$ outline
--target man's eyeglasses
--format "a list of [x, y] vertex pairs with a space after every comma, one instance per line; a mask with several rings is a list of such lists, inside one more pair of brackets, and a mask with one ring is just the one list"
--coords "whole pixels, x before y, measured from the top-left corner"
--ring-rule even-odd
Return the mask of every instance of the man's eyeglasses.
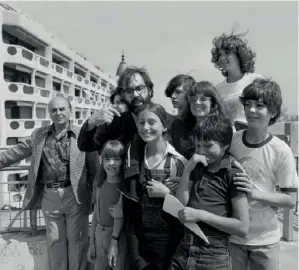
[[133, 95], [135, 91], [139, 94], [141, 94], [146, 88], [146, 86], [144, 85], [140, 85], [134, 88], [128, 88], [124, 89], [124, 93], [129, 95]]
[[197, 103], [198, 99], [200, 102], [204, 102], [211, 101], [211, 97], [206, 97], [208, 96], [199, 95], [201, 96], [190, 96], [189, 95], [188, 100], [190, 104], [193, 104]]

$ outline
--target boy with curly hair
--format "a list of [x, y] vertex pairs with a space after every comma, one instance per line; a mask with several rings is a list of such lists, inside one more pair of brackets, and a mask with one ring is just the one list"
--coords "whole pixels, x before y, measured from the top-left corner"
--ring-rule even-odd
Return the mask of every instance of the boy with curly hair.
[[256, 54], [249, 48], [247, 40], [242, 39], [246, 33], [236, 34], [230, 33], [232, 34], [223, 34], [213, 39], [213, 47], [211, 51], [212, 57], [211, 62], [215, 64], [215, 67], [221, 70], [223, 76], [227, 78], [216, 86], [217, 91], [218, 91], [223, 103], [230, 118], [234, 121], [236, 130], [242, 129], [246, 127], [246, 121], [242, 105], [239, 100], [239, 96], [242, 92], [244, 88], [257, 78], [263, 78], [261, 75], [254, 73], [255, 67], [254, 68]]

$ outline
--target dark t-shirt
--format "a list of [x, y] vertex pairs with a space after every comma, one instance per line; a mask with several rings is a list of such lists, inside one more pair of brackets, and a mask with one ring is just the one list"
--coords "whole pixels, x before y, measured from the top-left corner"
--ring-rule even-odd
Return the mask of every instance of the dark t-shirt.
[[109, 207], [118, 203], [120, 197], [120, 193], [117, 189], [119, 188], [120, 184], [118, 183], [109, 183], [105, 180], [104, 182], [100, 188], [96, 186], [95, 187], [93, 193], [93, 201], [95, 205], [95, 209], [98, 223], [102, 226], [105, 226], [112, 227], [114, 222], [114, 218], [110, 215], [109, 211]]
[[166, 138], [174, 147], [176, 151], [183, 155], [185, 158], [189, 160], [191, 158], [195, 151], [195, 144], [194, 140], [193, 129], [190, 124], [186, 123], [177, 117], [176, 119], [174, 119], [169, 129], [169, 131]]
[[[206, 170], [203, 166], [197, 164], [190, 177], [190, 181], [195, 182], [190, 193], [190, 198], [187, 206], [197, 209], [201, 209], [219, 216], [226, 217], [232, 217], [232, 199], [243, 193], [237, 190], [232, 180], [236, 173], [240, 172], [240, 170], [231, 166], [232, 158], [228, 156], [222, 160], [218, 171], [213, 173]], [[206, 236], [213, 236], [226, 235], [228, 234], [215, 228], [203, 222], [199, 222], [198, 224]]]

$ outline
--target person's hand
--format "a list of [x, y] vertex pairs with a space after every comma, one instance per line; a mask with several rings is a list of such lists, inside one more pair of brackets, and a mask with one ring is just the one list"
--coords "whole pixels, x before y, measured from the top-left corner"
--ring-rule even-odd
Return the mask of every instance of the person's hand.
[[115, 219], [123, 218], [123, 210], [121, 205], [115, 204], [117, 205], [111, 205], [108, 210], [109, 210], [109, 214]]
[[115, 116], [118, 116], [119, 118], [120, 114], [119, 111], [113, 107], [106, 107], [102, 108], [98, 111], [97, 111], [92, 115], [89, 117], [88, 122], [89, 127], [93, 127], [99, 125], [110, 124], [113, 120]]
[[234, 160], [233, 165], [242, 171], [240, 173], [236, 173], [236, 176], [233, 178], [234, 184], [235, 185], [237, 190], [245, 192], [249, 198], [253, 198], [254, 196], [254, 182], [251, 177], [250, 177], [242, 166], [238, 161]]
[[164, 198], [166, 195], [166, 194], [170, 193], [170, 189], [165, 185], [162, 183], [158, 181], [156, 181], [152, 179], [152, 180], [147, 182], [146, 188], [148, 193], [150, 197], [160, 197]]
[[87, 254], [87, 260], [90, 262], [94, 262], [96, 256], [96, 252], [95, 245], [93, 242], [90, 242]]
[[185, 167], [185, 170], [189, 171], [187, 172], [192, 172], [190, 171], [194, 170], [195, 166], [199, 163], [203, 164], [204, 167], [208, 166], [208, 158], [206, 156], [197, 154], [195, 153], [190, 159]]
[[192, 222], [197, 222], [201, 219], [199, 219], [199, 214], [200, 210], [188, 207], [187, 207], [180, 209], [178, 212], [178, 218], [181, 223]]
[[108, 263], [111, 268], [117, 267], [116, 266], [117, 259], [118, 253], [118, 241], [112, 240], [109, 248], [108, 255]]
[[169, 188], [171, 192], [175, 193], [176, 190], [179, 183], [181, 179], [181, 177], [171, 177], [167, 179], [166, 179], [164, 183], [165, 183], [166, 187], [168, 187]]

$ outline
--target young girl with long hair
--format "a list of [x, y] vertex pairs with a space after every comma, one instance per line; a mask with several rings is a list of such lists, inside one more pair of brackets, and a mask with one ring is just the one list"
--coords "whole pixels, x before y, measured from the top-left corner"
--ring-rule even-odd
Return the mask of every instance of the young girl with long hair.
[[100, 154], [100, 158], [101, 166], [94, 183], [93, 200], [94, 206], [90, 242], [88, 252], [88, 260], [94, 262], [96, 270], [110, 270], [111, 268], [119, 270], [125, 269], [126, 243], [125, 237], [122, 229], [123, 225], [122, 210], [122, 197], [118, 189], [119, 189], [122, 183], [123, 179], [125, 156], [125, 149], [122, 143], [112, 139], [105, 144]]
[[165, 110], [161, 105], [150, 102], [144, 105], [138, 114], [138, 121], [137, 125], [139, 135], [146, 144], [144, 150], [144, 156], [140, 165], [139, 181], [132, 180], [130, 193], [134, 193], [133, 188], [139, 199], [139, 213], [131, 222], [135, 229], [134, 233], [136, 234], [139, 243], [139, 254], [148, 265], [145, 269], [150, 270], [167, 270], [172, 256], [183, 232], [182, 226], [176, 219], [162, 210], [165, 195], [172, 192], [168, 186], [167, 180], [171, 177], [180, 177], [183, 172], [186, 159], [176, 151], [164, 138], [164, 134], [167, 130], [167, 114]]
[[180, 116], [172, 122], [170, 129], [167, 135], [167, 140], [174, 146], [176, 150], [186, 158], [190, 159], [193, 154], [195, 150], [195, 146], [193, 132], [195, 125], [201, 121], [207, 116], [212, 114], [216, 114], [225, 117], [227, 116], [223, 105], [217, 92], [216, 88], [210, 82], [206, 81], [200, 81], [187, 91], [186, 98], [188, 102], [182, 112]]

